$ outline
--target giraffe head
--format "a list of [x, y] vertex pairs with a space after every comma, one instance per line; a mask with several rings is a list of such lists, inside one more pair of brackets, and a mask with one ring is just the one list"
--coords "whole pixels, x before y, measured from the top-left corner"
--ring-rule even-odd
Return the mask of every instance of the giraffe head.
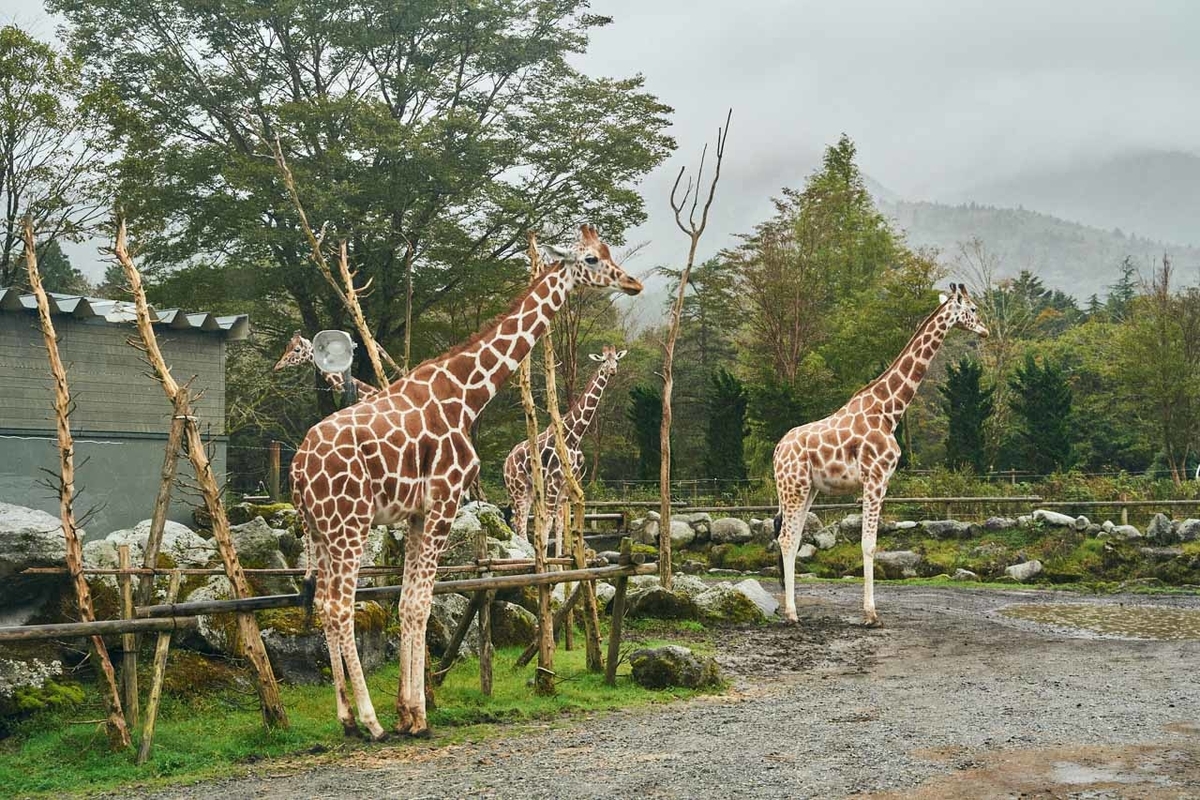
[[300, 331], [296, 331], [288, 343], [283, 354], [274, 367], [275, 371], [289, 367], [301, 365], [311, 362], [313, 358], [313, 347], [311, 341], [303, 337]]
[[581, 225], [579, 240], [573, 250], [564, 250], [548, 245], [541, 246], [541, 257], [547, 263], [562, 263], [576, 285], [586, 285], [601, 288], [615, 288], [629, 295], [637, 295], [643, 290], [642, 283], [628, 274], [615, 262], [607, 245], [601, 241], [594, 225]]
[[941, 295], [942, 302], [948, 314], [951, 326], [960, 328], [977, 334], [982, 338], [987, 338], [989, 334], [988, 330], [981, 322], [978, 315], [978, 307], [969, 295], [965, 285], [950, 283], [951, 292], [949, 297]]
[[594, 361], [601, 363], [601, 370], [606, 376], [610, 376], [616, 372], [618, 361], [624, 357], [628, 351], [624, 350], [617, 351], [615, 347], [609, 346], [604, 346], [602, 350], [602, 354], [589, 354], [589, 358]]

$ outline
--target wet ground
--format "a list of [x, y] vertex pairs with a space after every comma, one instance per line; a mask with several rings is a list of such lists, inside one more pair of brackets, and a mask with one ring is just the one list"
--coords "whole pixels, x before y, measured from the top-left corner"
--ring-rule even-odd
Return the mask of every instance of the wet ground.
[[332, 797], [643, 798], [745, 797], [1006, 798], [1200, 798], [1200, 642], [1193, 638], [1121, 638], [1194, 631], [1200, 596], [1083, 598], [1043, 592], [880, 586], [876, 596], [885, 627], [870, 630], [859, 625], [860, 585], [802, 584], [797, 593], [801, 623], [720, 632], [715, 638], [720, 661], [735, 683], [730, 694], [657, 708], [587, 717], [556, 727], [513, 729], [513, 735], [461, 746], [385, 745], [331, 765], [272, 765], [255, 777], [178, 788], [154, 796], [180, 798], [241, 797], [286, 798]]

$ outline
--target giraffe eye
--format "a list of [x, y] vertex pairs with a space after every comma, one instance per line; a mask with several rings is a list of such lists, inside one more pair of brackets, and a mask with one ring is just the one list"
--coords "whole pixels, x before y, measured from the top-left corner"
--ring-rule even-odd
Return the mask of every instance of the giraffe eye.
[[595, 255], [587, 255], [584, 260], [587, 264], [591, 265], [595, 265], [599, 263], [599, 258]]

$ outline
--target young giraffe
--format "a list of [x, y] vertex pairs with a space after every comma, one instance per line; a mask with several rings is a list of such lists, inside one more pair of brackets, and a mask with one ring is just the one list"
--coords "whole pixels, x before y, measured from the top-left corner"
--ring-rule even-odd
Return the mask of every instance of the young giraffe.
[[478, 472], [479, 462], [468, 435], [472, 423], [527, 354], [575, 287], [582, 285], [617, 289], [634, 296], [643, 286], [617, 265], [593, 227], [584, 225], [576, 248], [569, 253], [544, 247], [549, 267], [513, 304], [510, 310], [473, 338], [440, 357], [425, 362], [369, 400], [338, 411], [310, 429], [292, 462], [293, 497], [315, 545], [316, 597], [330, 654], [338, 716], [348, 736], [359, 733], [346, 691], [343, 662], [356, 698], [358, 715], [374, 740], [384, 737], [367, 690], [354, 640], [354, 598], [359, 566], [370, 526], [408, 521], [402, 593], [399, 602], [401, 635], [397, 733], [428, 735], [424, 689], [425, 636], [438, 560], [442, 553], [463, 492]]
[[[288, 367], [315, 364], [315, 355], [312, 342], [303, 336], [300, 331], [296, 331], [290, 340], [284, 353], [274, 367], [272, 371], [277, 371]], [[351, 378], [356, 389], [359, 402], [370, 398], [381, 390], [356, 378]], [[344, 387], [344, 378], [340, 373], [326, 372], [321, 371], [322, 376], [334, 391], [340, 393]]]
[[[589, 358], [602, 364], [583, 392], [574, 402], [563, 421], [565, 443], [571, 460], [570, 468], [577, 478], [582, 475], [583, 457], [579, 445], [593, 419], [608, 381], [617, 368], [618, 361], [628, 353], [605, 345], [602, 355], [589, 354]], [[530, 469], [528, 440], [517, 443], [505, 459], [503, 476], [511, 500], [513, 530], [524, 539], [528, 539], [527, 527], [529, 510], [532, 503], [532, 479]], [[538, 441], [544, 467], [546, 504], [552, 512], [551, 523], [561, 533], [561, 508], [567, 499], [564, 491], [565, 479], [555, 446], [553, 427], [549, 427], [540, 434]]]
[[941, 296], [941, 304], [921, 325], [897, 358], [879, 377], [855, 394], [841, 409], [821, 420], [793, 428], [782, 438], [774, 452], [774, 471], [782, 518], [779, 540], [783, 569], [786, 619], [797, 621], [794, 590], [795, 560], [809, 509], [818, 491], [843, 493], [862, 487], [862, 548], [864, 563], [864, 608], [866, 625], [879, 625], [873, 595], [873, 560], [882, 500], [901, 454], [893, 433], [903, 413], [915, 395], [927, 369], [951, 328], [958, 327], [987, 338], [988, 332], [978, 319], [977, 308], [964, 287], [951, 284], [951, 297]]

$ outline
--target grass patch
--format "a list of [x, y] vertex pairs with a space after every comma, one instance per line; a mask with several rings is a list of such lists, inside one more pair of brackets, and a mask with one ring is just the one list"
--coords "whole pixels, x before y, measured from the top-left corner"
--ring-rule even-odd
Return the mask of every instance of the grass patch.
[[[148, 786], [243, 774], [264, 759], [324, 752], [342, 753], [364, 748], [377, 750], [406, 747], [404, 740], [376, 745], [345, 741], [337, 719], [332, 686], [281, 686], [292, 728], [283, 732], [263, 729], [254, 692], [230, 690], [188, 698], [164, 697], [151, 762], [136, 768], [132, 753], [111, 753], [99, 725], [78, 723], [102, 717], [94, 687], [87, 687], [88, 704], [71, 710], [41, 713], [16, 725], [12, 736], [0, 741], [0, 783], [7, 797], [96, 793], [131, 785]], [[528, 685], [534, 666], [514, 672], [512, 665], [522, 648], [504, 648], [496, 651], [493, 697], [485, 697], [479, 692], [477, 663], [469, 660], [456, 666], [436, 694], [438, 709], [429, 715], [437, 745], [498, 733], [494, 727], [478, 727], [483, 723], [554, 719], [565, 714], [661, 703], [698, 694], [689, 690], [649, 691], [633, 684], [623, 664], [615, 688], [603, 685], [603, 676], [586, 673], [583, 646], [573, 651], [557, 650], [554, 664], [560, 679], [555, 697], [537, 697]], [[385, 730], [394, 722], [394, 703], [399, 667], [393, 663], [367, 677], [371, 693]], [[664, 642], [646, 641], [648, 647]]]
[[710, 567], [735, 570], [743, 572], [756, 572], [765, 567], [776, 565], [776, 556], [763, 545], [751, 542], [740, 544], [722, 544], [713, 546], [709, 554]]

